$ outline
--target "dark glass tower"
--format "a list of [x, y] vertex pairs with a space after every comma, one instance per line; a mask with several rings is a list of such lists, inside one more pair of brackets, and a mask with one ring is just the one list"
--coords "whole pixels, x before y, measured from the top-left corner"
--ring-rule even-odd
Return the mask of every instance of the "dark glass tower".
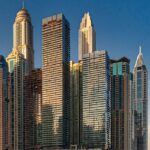
[[130, 76], [131, 78], [130, 69], [130, 61], [128, 58], [124, 57], [118, 60], [112, 60], [110, 61], [111, 71], [111, 119], [112, 117], [111, 125], [111, 129], [112, 149], [115, 150], [129, 150], [130, 144], [129, 146], [130, 141], [130, 137], [129, 134], [131, 123], [128, 121], [132, 120], [130, 118], [130, 110], [131, 98], [130, 93], [131, 93], [130, 89], [131, 85]]
[[67, 20], [63, 14], [59, 14], [54, 16], [43, 19], [42, 28], [42, 57], [43, 61], [42, 74], [42, 146], [46, 149], [69, 148], [70, 142], [70, 78], [69, 74], [70, 70], [69, 71], [70, 51], [70, 28], [69, 24]]
[[42, 109], [41, 111], [42, 99], [42, 73], [41, 69], [35, 69], [31, 71], [30, 75], [26, 75], [24, 79], [24, 150], [36, 149], [40, 149], [42, 138], [42, 121], [41, 117]]
[[0, 56], [0, 149], [3, 150], [9, 148], [10, 144], [9, 137], [10, 132], [8, 131], [10, 131], [9, 120], [10, 119], [9, 112], [9, 82], [8, 84], [9, 80], [8, 67], [5, 59], [1, 54]]

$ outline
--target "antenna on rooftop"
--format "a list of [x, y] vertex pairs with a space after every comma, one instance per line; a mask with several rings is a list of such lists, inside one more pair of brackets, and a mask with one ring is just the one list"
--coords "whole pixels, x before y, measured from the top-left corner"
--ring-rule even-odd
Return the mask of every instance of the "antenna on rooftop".
[[22, 8], [25, 8], [25, 0], [22, 0]]

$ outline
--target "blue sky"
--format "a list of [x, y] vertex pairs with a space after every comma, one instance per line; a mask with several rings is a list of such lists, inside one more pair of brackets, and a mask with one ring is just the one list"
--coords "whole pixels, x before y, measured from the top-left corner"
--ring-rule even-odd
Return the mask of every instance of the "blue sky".
[[[150, 60], [150, 1], [148, 0], [86, 0], [25, 0], [25, 6], [28, 10], [31, 15], [34, 28], [34, 38], [35, 58], [35, 62], [37, 67], [41, 67], [41, 26], [42, 18], [53, 15], [58, 13], [63, 12], [67, 19], [69, 20], [71, 29], [71, 58], [77, 62], [78, 38], [78, 31], [80, 22], [82, 17], [85, 12], [90, 12], [95, 28], [97, 36], [97, 50], [104, 49], [108, 51], [111, 58], [118, 58], [122, 56], [128, 56], [131, 60], [131, 69], [135, 62], [138, 52], [139, 45], [141, 44], [145, 62], [149, 70], [150, 63], [149, 58]], [[17, 12], [21, 7], [21, 0], [0, 0], [0, 54], [7, 56], [12, 49], [12, 26]]]

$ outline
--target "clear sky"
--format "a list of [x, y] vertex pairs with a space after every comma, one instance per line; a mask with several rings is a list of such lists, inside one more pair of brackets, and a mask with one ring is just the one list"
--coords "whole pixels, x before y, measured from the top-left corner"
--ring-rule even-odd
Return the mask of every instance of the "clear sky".
[[[140, 44], [142, 46], [142, 50], [144, 57], [145, 63], [150, 70], [150, 6], [150, 0], [25, 0], [25, 6], [28, 10], [31, 15], [34, 28], [34, 38], [35, 58], [35, 62], [37, 67], [41, 67], [41, 26], [42, 18], [56, 14], [62, 12], [66, 17], [70, 23], [71, 31], [71, 59], [77, 61], [78, 39], [78, 31], [80, 22], [85, 12], [90, 12], [96, 32], [97, 36], [97, 50], [104, 49], [108, 51], [111, 58], [118, 58], [124, 56], [128, 56], [131, 60], [131, 70], [134, 64], [138, 53], [138, 48]], [[0, 0], [0, 54], [7, 56], [12, 49], [12, 27], [17, 11], [22, 8], [21, 0]]]

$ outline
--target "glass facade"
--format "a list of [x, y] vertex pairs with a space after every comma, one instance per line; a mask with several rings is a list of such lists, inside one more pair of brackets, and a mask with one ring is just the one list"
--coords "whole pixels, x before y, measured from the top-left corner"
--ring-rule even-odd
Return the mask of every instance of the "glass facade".
[[34, 69], [30, 74], [30, 75], [25, 76], [24, 81], [24, 149], [26, 150], [33, 149], [37, 149], [41, 147], [42, 141], [42, 117], [41, 119], [42, 113], [41, 109], [42, 101], [42, 73], [41, 69]]
[[136, 120], [135, 119], [136, 134], [137, 150], [147, 150], [148, 131], [147, 127], [148, 121], [148, 102], [148, 82], [147, 84], [148, 78], [147, 70], [145, 66], [146, 65], [141, 65], [143, 66], [138, 66], [135, 68], [134, 69], [134, 98], [135, 104]]
[[8, 148], [10, 143], [9, 138], [9, 119], [10, 119], [8, 115], [9, 115], [9, 82], [8, 84], [9, 80], [8, 67], [6, 61], [4, 57], [0, 55], [0, 149], [4, 150], [7, 146]]
[[111, 124], [111, 140], [112, 150], [132, 150], [131, 147], [131, 139], [130, 132], [132, 132], [131, 125], [131, 116], [134, 116], [130, 113], [131, 109], [131, 102], [132, 100], [130, 94], [132, 93], [132, 89], [130, 89], [132, 85], [132, 84], [130, 81], [130, 77], [129, 66], [130, 60], [124, 57], [118, 60], [110, 60], [111, 64], [110, 63], [111, 69], [111, 119], [112, 117]]
[[81, 69], [82, 63], [75, 63], [71, 61], [70, 64], [70, 93], [71, 109], [71, 127], [70, 134], [71, 132], [70, 139], [71, 143], [71, 148], [74, 147], [79, 147], [80, 145], [81, 135], [80, 137], [81, 127], [81, 114], [82, 110], [81, 99], [81, 93], [80, 89], [81, 85], [81, 73], [82, 75]]
[[83, 112], [82, 116], [83, 120], [82, 125], [82, 147], [85, 148], [95, 148], [106, 149], [110, 148], [110, 101], [109, 76], [109, 59], [108, 55], [106, 51], [96, 51], [90, 54], [85, 54], [82, 61], [83, 65], [82, 72], [82, 102]]

